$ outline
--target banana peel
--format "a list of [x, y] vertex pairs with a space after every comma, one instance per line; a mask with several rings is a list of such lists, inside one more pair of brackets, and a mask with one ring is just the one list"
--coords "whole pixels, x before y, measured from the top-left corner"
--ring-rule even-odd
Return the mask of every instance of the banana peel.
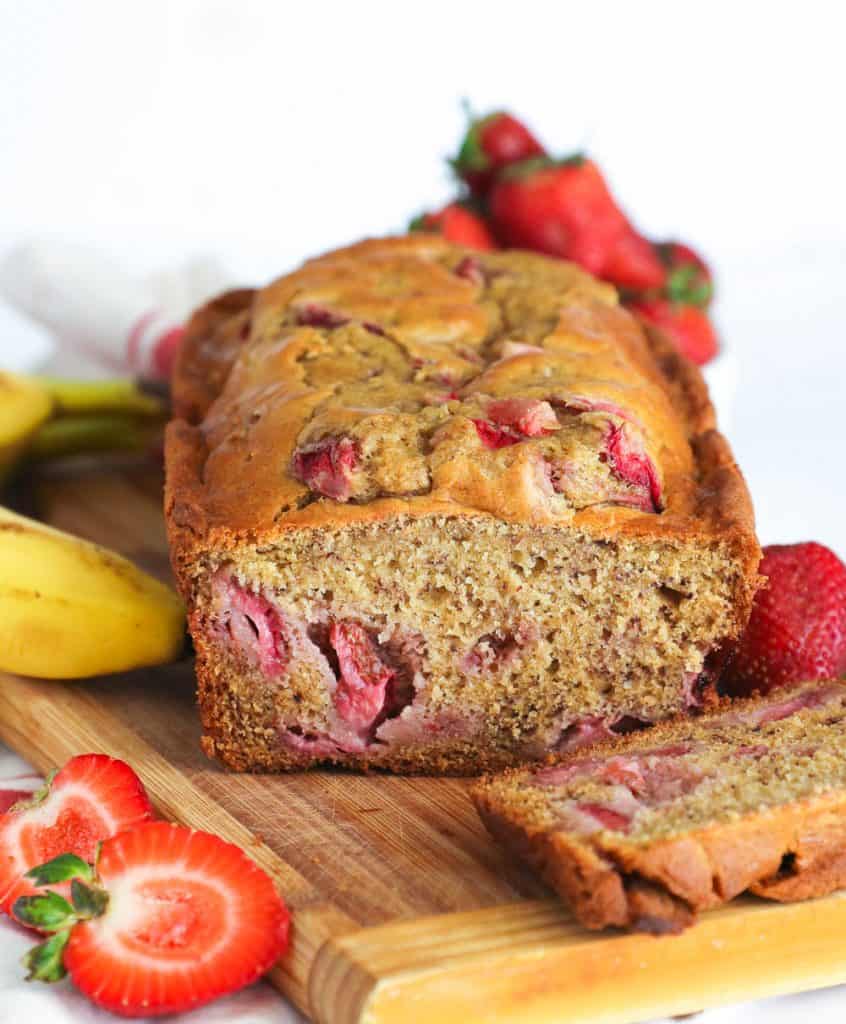
[[53, 413], [53, 401], [44, 388], [25, 377], [0, 371], [0, 486], [4, 483], [26, 450], [32, 438]]
[[0, 507], [0, 670], [28, 676], [73, 679], [113, 673], [176, 660], [184, 646], [184, 607], [175, 592], [118, 554]]
[[0, 372], [0, 487], [23, 460], [30, 458], [41, 460], [94, 451], [143, 451], [149, 447], [166, 415], [166, 408], [162, 400], [143, 391], [132, 379], [113, 379], [92, 381], [18, 375]]

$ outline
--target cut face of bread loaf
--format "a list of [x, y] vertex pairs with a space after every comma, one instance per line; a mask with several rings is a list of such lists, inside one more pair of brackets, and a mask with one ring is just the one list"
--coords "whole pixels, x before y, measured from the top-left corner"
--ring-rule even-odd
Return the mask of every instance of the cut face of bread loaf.
[[189, 326], [174, 382], [175, 420], [168, 430], [166, 507], [174, 567], [189, 608], [207, 750], [236, 769], [288, 769], [323, 761], [407, 771], [475, 772], [546, 756], [708, 705], [725, 646], [743, 630], [756, 587], [758, 552], [747, 491], [714, 419], [699, 373], [618, 306], [615, 293], [571, 265], [525, 253], [470, 254], [432, 236], [369, 241], [316, 259], [261, 291], [230, 293], [198, 311]]
[[599, 745], [547, 767], [510, 773], [478, 783], [472, 796], [489, 830], [519, 856], [535, 866], [589, 928], [620, 926], [658, 932], [676, 931], [690, 923], [695, 912], [725, 902], [747, 889], [766, 898], [785, 901], [823, 895], [846, 884], [846, 681], [805, 684], [760, 698], [723, 706], [700, 717], [662, 724], [650, 732]]

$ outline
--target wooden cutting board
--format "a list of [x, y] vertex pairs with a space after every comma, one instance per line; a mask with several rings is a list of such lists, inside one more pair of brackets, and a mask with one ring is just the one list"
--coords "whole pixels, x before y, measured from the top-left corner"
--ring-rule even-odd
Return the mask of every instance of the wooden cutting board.
[[[784, 906], [747, 899], [709, 914], [679, 938], [590, 933], [582, 929], [529, 874], [506, 859], [480, 826], [462, 780], [390, 777], [325, 771], [283, 776], [248, 776], [227, 773], [201, 755], [190, 660], [173, 666], [79, 683], [0, 678], [0, 737], [44, 772], [79, 752], [100, 751], [126, 759], [139, 772], [159, 812], [167, 818], [216, 833], [240, 845], [276, 879], [293, 912], [293, 949], [271, 974], [271, 981], [311, 1018], [324, 1024], [531, 1022], [619, 1024], [690, 1012], [723, 1003], [846, 982], [846, 896]], [[33, 509], [49, 522], [117, 549], [164, 578], [168, 573], [157, 473], [99, 467], [44, 480], [35, 488]]]

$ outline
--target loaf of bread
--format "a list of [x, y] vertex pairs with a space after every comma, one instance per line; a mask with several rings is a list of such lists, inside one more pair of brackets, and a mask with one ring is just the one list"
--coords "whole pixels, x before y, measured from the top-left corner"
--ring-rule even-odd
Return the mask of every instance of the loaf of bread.
[[536, 760], [606, 735], [639, 729], [681, 711], [696, 711], [713, 700], [721, 658], [745, 625], [756, 588], [759, 554], [747, 490], [714, 417], [700, 373], [620, 307], [614, 290], [564, 262], [522, 252], [471, 254], [432, 235], [367, 241], [313, 260], [262, 290], [230, 292], [198, 311], [189, 324], [173, 386], [175, 416], [166, 436], [166, 509], [174, 569], [187, 604], [196, 653], [205, 750], [235, 769], [279, 771], [321, 762], [409, 771], [469, 773]]
[[514, 772], [478, 783], [472, 798], [488, 828], [516, 854], [535, 866], [588, 928], [621, 926], [660, 933], [678, 931], [692, 922], [694, 913], [727, 901], [746, 890], [774, 900], [789, 901], [823, 895], [846, 885], [846, 681], [810, 683], [655, 727], [649, 734], [624, 737], [566, 757], [556, 765]]

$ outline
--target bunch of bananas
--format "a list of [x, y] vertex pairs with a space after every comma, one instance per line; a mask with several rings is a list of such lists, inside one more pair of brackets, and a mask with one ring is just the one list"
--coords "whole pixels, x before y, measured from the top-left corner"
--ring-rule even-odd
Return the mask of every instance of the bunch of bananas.
[[[175, 592], [115, 553], [0, 507], [0, 670], [49, 678], [76, 678], [117, 672], [172, 660], [178, 656], [184, 643], [184, 609]], [[26, 460], [50, 458], [85, 451], [123, 449], [142, 450], [164, 418], [163, 404], [128, 381], [82, 382], [23, 377], [0, 372], [0, 483]]]
[[25, 460], [44, 460], [83, 452], [121, 450], [143, 451], [161, 428], [167, 410], [161, 400], [140, 390], [134, 381], [126, 379], [92, 381], [26, 376], [0, 372], [0, 484]]

